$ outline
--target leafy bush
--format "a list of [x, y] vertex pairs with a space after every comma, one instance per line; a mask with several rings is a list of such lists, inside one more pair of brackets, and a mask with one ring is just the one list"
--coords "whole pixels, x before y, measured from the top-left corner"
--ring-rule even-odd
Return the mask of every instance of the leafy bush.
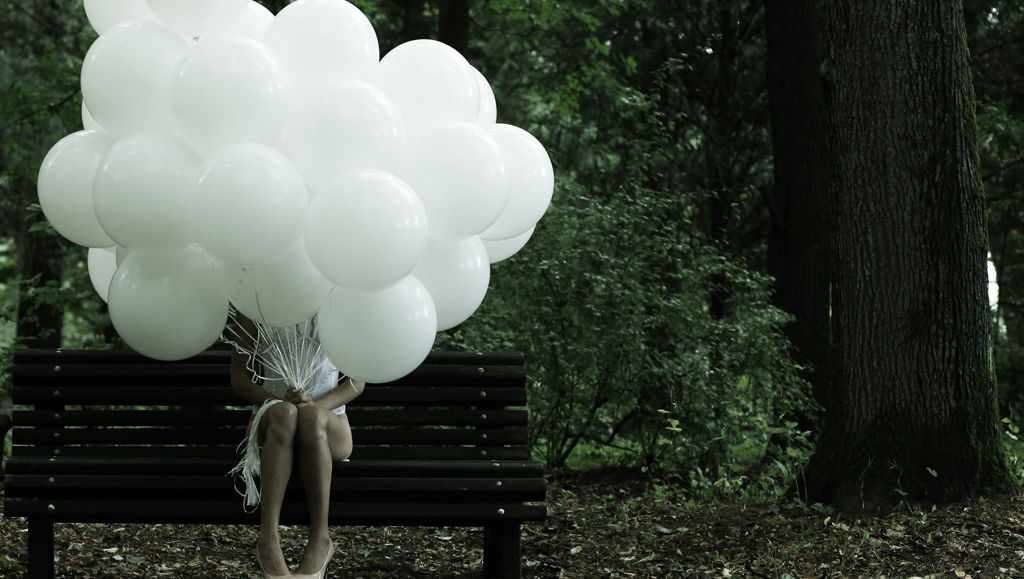
[[[638, 46], [633, 36], [638, 17], [620, 2], [603, 2], [575, 10], [550, 11], [552, 3], [543, 0], [531, 11], [508, 2], [493, 5], [506, 12], [491, 23], [510, 34], [494, 34], [482, 48], [492, 57], [506, 50], [533, 54], [533, 61], [489, 73], [498, 86], [518, 86], [515, 76], [532, 75], [532, 88], [502, 95], [502, 116], [538, 135], [553, 157], [557, 180], [554, 202], [521, 254], [494, 267], [488, 299], [472, 319], [442, 338], [441, 346], [519, 349], [527, 355], [534, 452], [551, 466], [612, 464], [669, 469], [715, 482], [725, 474], [778, 465], [790, 474], [806, 448], [806, 435], [786, 426], [790, 414], [811, 406], [780, 330], [786, 316], [770, 305], [770, 279], [756, 272], [764, 246], [731, 246], [729, 239], [764, 221], [758, 193], [770, 177], [770, 147], [764, 115], [750, 123], [764, 101], [740, 99], [762, 89], [763, 77], [741, 66], [725, 66], [727, 57], [760, 63], [762, 40], [753, 33], [751, 46], [737, 53], [715, 52], [723, 39], [671, 30], [672, 9], [652, 3], [640, 21], [658, 45]], [[677, 23], [712, 30], [723, 22]], [[715, 226], [715, 210], [732, 217]], [[530, 35], [515, 35], [517, 25], [530, 30]]]

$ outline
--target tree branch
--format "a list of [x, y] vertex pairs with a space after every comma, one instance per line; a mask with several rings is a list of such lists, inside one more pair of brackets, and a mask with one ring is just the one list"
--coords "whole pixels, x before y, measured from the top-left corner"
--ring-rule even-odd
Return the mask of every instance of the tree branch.
[[0, 132], [3, 132], [31, 118], [40, 114], [57, 110], [63, 106], [80, 93], [80, 89], [77, 88], [58, 101], [50, 104], [42, 108], [31, 111], [15, 119], [4, 125], [0, 126]]
[[1021, 158], [991, 171], [982, 177], [982, 182], [987, 181], [991, 178], [996, 176], [1004, 172], [1009, 169], [1019, 165], [1024, 164], [1024, 158]]

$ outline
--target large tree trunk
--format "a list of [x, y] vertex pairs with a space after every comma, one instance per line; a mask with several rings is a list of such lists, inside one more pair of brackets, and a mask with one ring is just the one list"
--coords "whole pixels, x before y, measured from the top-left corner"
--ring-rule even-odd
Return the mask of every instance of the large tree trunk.
[[[830, 318], [831, 244], [830, 205], [827, 192], [830, 148], [821, 67], [824, 57], [818, 0], [765, 0], [766, 20], [768, 88], [774, 159], [774, 190], [769, 200], [772, 224], [768, 247], [768, 267], [775, 280], [775, 304], [794, 317], [784, 330], [794, 349], [794, 360], [806, 368], [803, 376], [811, 383], [815, 400], [824, 408], [829, 406], [831, 324]], [[811, 416], [800, 416], [801, 429], [815, 428]]]
[[833, 394], [819, 446], [807, 473], [811, 500], [830, 503], [845, 511], [875, 510], [907, 500], [947, 501], [1015, 487], [997, 425], [986, 287], [987, 234], [978, 166], [974, 107], [962, 11], [959, 0], [837, 0], [825, 4], [826, 40], [830, 135], [836, 154], [830, 181], [835, 211], [833, 306]]

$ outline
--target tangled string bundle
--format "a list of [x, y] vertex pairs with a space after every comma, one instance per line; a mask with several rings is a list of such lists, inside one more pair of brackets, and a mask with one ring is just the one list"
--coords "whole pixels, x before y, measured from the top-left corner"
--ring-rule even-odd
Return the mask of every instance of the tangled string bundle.
[[246, 356], [246, 367], [255, 382], [270, 379], [283, 380], [291, 389], [309, 393], [307, 388], [320, 373], [324, 365], [331, 363], [323, 354], [323, 347], [318, 339], [315, 319], [306, 320], [296, 324], [284, 326], [274, 326], [251, 321], [254, 330], [250, 330], [247, 323], [240, 321], [236, 309], [229, 312], [229, 321], [221, 337], [222, 341], [229, 344], [238, 352]]

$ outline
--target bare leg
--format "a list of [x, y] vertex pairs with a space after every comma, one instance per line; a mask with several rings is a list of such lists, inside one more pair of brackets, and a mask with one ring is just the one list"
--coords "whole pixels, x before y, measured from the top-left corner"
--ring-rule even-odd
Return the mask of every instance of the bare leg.
[[260, 532], [257, 547], [261, 561], [266, 572], [275, 575], [285, 575], [289, 573], [281, 548], [279, 531], [280, 513], [286, 488], [292, 472], [298, 413], [297, 407], [291, 403], [281, 402], [269, 408], [260, 423], [260, 438], [262, 442], [261, 465], [261, 491]]
[[310, 516], [310, 530], [309, 541], [297, 572], [302, 575], [317, 572], [327, 557], [331, 543], [328, 525], [330, 486], [334, 458], [345, 458], [351, 451], [351, 437], [348, 427], [347, 417], [339, 417], [328, 411], [313, 405], [299, 407], [298, 415], [297, 440], [300, 474], [306, 494]]

